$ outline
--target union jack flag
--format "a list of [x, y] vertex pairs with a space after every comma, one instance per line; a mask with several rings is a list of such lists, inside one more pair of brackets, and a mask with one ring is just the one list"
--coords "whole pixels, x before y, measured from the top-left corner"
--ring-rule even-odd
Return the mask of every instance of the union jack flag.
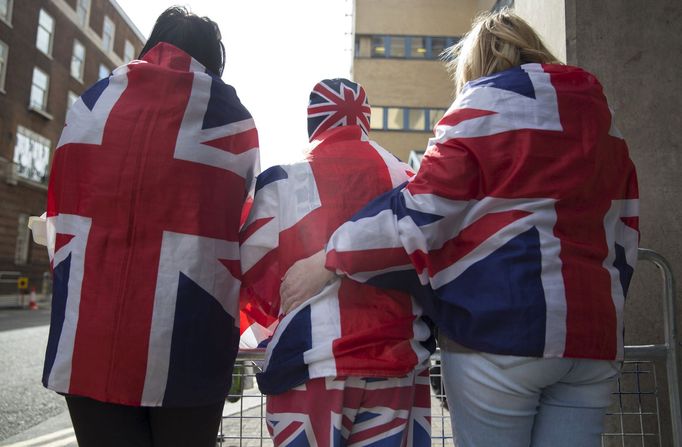
[[422, 306], [450, 338], [478, 351], [522, 356], [615, 359], [623, 356], [623, 304], [636, 259], [638, 240], [638, 192], [635, 170], [625, 143], [615, 126], [599, 82], [589, 73], [571, 66], [528, 64], [468, 83], [436, 128], [417, 175], [408, 183], [376, 199], [335, 232], [328, 246], [327, 266], [364, 283], [413, 291]]
[[162, 42], [140, 60], [121, 67], [86, 91], [70, 110], [55, 154], [48, 192], [48, 246], [54, 277], [52, 316], [43, 377], [45, 386], [56, 391], [120, 404], [152, 406], [204, 405], [227, 396], [239, 335], [238, 300], [240, 279], [238, 235], [241, 209], [258, 168], [258, 137], [250, 113], [242, 106], [234, 90], [185, 53]]
[[368, 379], [352, 377], [346, 379], [326, 378], [313, 379], [281, 395], [267, 397], [267, 426], [276, 447], [335, 447], [344, 445], [394, 447], [431, 447], [430, 393], [428, 369], [413, 372], [402, 378], [384, 379]]
[[320, 82], [316, 85], [310, 95], [308, 110], [308, 131], [310, 142], [318, 138], [321, 134], [330, 129], [338, 126], [355, 125], [360, 126], [365, 135], [369, 135], [371, 109], [365, 91], [359, 84], [343, 79], [328, 79]]
[[[411, 173], [409, 167], [366, 137], [358, 125], [350, 125], [331, 129], [323, 133], [304, 162], [271, 167], [257, 178], [253, 207], [242, 232], [241, 257], [244, 287], [256, 306], [272, 318], [280, 317], [280, 302], [279, 291], [283, 274], [297, 261], [320, 251], [333, 231], [372, 198], [404, 182]], [[398, 377], [406, 374], [428, 359], [433, 342], [429, 329], [421, 317], [421, 308], [405, 293], [385, 291], [345, 279], [332, 282], [307, 304], [280, 318], [279, 324], [267, 346], [264, 371], [257, 376], [261, 391], [267, 394], [279, 394], [316, 377], [358, 376], [371, 377]]]

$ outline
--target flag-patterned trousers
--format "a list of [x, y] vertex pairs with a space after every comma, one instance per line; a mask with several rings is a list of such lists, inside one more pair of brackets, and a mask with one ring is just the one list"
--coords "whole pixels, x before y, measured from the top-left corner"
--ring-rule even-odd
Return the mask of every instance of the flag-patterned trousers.
[[347, 446], [416, 447], [427, 447], [431, 445], [430, 430], [430, 394], [428, 368], [419, 368], [405, 377], [397, 378], [315, 378], [283, 394], [267, 396], [267, 426], [276, 447], [343, 447]]

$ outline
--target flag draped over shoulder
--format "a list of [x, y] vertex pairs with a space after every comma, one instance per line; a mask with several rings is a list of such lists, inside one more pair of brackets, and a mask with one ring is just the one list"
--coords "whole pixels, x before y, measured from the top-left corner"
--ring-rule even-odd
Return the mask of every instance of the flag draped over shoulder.
[[148, 52], [142, 60], [122, 66], [87, 90], [71, 108], [53, 162], [48, 193], [48, 246], [54, 274], [52, 317], [43, 378], [44, 385], [56, 391], [127, 405], [162, 406], [204, 405], [221, 399], [227, 394], [239, 337], [238, 298], [240, 283], [238, 235], [241, 209], [259, 166], [257, 133], [251, 116], [238, 99], [236, 92], [187, 54], [172, 45], [161, 43]]
[[[269, 168], [258, 177], [252, 210], [242, 232], [241, 256], [244, 286], [255, 304], [266, 314], [276, 318], [279, 314], [279, 290], [284, 273], [296, 262], [321, 250], [332, 232], [372, 198], [406, 181], [410, 173], [406, 165], [365, 136], [358, 125], [344, 126], [324, 131], [304, 162]], [[352, 376], [369, 377], [399, 377], [405, 375], [429, 357], [433, 339], [425, 322], [420, 318], [421, 310], [407, 294], [383, 290], [346, 279], [338, 279], [329, 284], [307, 303], [281, 318], [267, 349], [264, 370], [258, 377], [259, 386], [265, 394], [278, 394], [299, 385], [312, 378]]]
[[615, 126], [599, 82], [589, 73], [571, 66], [526, 64], [468, 83], [436, 128], [417, 175], [409, 183], [376, 199], [335, 232], [327, 247], [327, 266], [364, 283], [413, 291], [425, 311], [450, 338], [470, 348], [486, 352], [524, 356], [611, 359], [623, 356], [623, 305], [637, 256], [638, 236], [638, 193], [636, 175], [625, 142]]

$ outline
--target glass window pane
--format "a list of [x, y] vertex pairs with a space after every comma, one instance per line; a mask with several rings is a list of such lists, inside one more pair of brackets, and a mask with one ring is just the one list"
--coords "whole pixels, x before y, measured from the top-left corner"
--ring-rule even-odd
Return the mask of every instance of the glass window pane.
[[6, 20], [8, 18], [9, 14], [9, 4], [10, 0], [0, 0], [0, 17], [1, 17]]
[[447, 39], [444, 37], [431, 37], [431, 50], [432, 58], [436, 59], [440, 57], [441, 53], [446, 49], [447, 45]]
[[388, 129], [404, 129], [404, 110], [401, 108], [387, 108], [388, 124]]
[[409, 113], [408, 120], [410, 130], [414, 130], [425, 131], [425, 109], [409, 109]]
[[35, 69], [34, 71], [34, 75], [33, 79], [34, 83], [35, 84], [39, 87], [44, 90], [47, 88], [47, 80], [48, 78], [46, 74], [40, 70], [39, 69]]
[[90, 0], [78, 0], [77, 7], [77, 14], [81, 25], [85, 25], [87, 20], [87, 17], [90, 6]]
[[54, 28], [54, 21], [52, 17], [43, 10], [40, 10], [39, 17], [39, 25], [44, 28], [49, 32], [52, 32]]
[[75, 79], [82, 80], [83, 78], [84, 65], [85, 55], [85, 47], [79, 42], [76, 39], [74, 42], [73, 52], [70, 69], [71, 77], [72, 75]]
[[44, 91], [37, 87], [38, 86], [33, 85], [31, 89], [30, 101], [30, 105], [38, 109], [43, 109], [44, 99]]
[[371, 44], [371, 57], [385, 57], [386, 55], [385, 40], [383, 36], [373, 36]]
[[104, 65], [100, 64], [99, 69], [99, 74], [98, 79], [101, 79], [109, 77], [110, 73], [110, 70]]
[[411, 42], [410, 57], [415, 58], [426, 58], [426, 52], [425, 37], [412, 37]]
[[85, 55], [85, 48], [80, 42], [76, 41], [74, 41], [74, 49], [73, 47], [74, 55], [75, 57], [81, 60], [83, 60]]
[[406, 41], [405, 37], [397, 36], [392, 36], [390, 40], [390, 57], [395, 58], [401, 57], [405, 57], [405, 51]]
[[115, 25], [108, 16], [104, 17], [102, 37], [103, 46], [106, 50], [111, 51], [113, 50], [114, 37], [115, 33]]
[[384, 109], [383, 107], [372, 107], [371, 110], [370, 129], [383, 129]]
[[67, 108], [69, 108], [77, 101], [78, 97], [79, 96], [75, 93], [71, 91], [68, 92], [67, 101]]
[[5, 43], [0, 41], [0, 90], [4, 90], [5, 79], [6, 75], [7, 60], [8, 54], [8, 48]]
[[52, 36], [54, 29], [54, 21], [52, 17], [47, 14], [44, 10], [40, 10], [36, 39], [36, 45], [39, 50], [48, 55], [52, 54], [51, 53]]
[[49, 160], [50, 146], [49, 140], [29, 130], [19, 126], [17, 133], [13, 161], [17, 164], [19, 175], [32, 180], [40, 182], [45, 182], [47, 174], [47, 168]]
[[50, 48], [50, 36], [44, 28], [38, 28], [37, 34], [36, 45], [39, 50], [46, 54], [49, 54]]
[[124, 46], [124, 62], [127, 63], [134, 59], [135, 59], [135, 50], [133, 45], [130, 41], [126, 40]]
[[30, 101], [30, 105], [39, 109], [43, 110], [46, 108], [49, 77], [43, 72], [37, 68], [34, 68], [32, 82]]
[[436, 126], [437, 122], [442, 118], [446, 110], [442, 109], [430, 109], [429, 116], [429, 128], [432, 129]]

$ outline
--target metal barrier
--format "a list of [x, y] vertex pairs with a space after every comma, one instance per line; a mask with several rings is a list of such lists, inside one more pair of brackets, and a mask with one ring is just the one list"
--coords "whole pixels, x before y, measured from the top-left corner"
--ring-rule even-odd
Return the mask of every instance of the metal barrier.
[[[682, 418], [677, 367], [677, 344], [675, 318], [675, 284], [670, 265], [662, 256], [650, 250], [639, 249], [639, 259], [652, 263], [661, 271], [663, 286], [664, 344], [626, 346], [624, 362], [613, 404], [607, 414], [607, 430], [602, 436], [602, 447], [629, 446], [663, 446], [662, 442], [659, 397], [661, 390], [656, 379], [655, 362], [664, 362], [666, 367], [670, 413], [672, 446], [682, 447]], [[228, 396], [217, 444], [222, 447], [272, 446], [265, 422], [265, 399], [255, 385], [255, 374], [263, 360], [263, 351], [240, 352], [232, 380], [242, 384], [251, 380], [252, 386], [233, 386], [235, 393]], [[440, 378], [440, 355], [438, 351], [431, 357], [432, 399], [432, 446], [453, 446], [451, 426]]]
[[[0, 271], [0, 285], [5, 284], [10, 284], [13, 286], [12, 289], [17, 290], [16, 286], [19, 279], [22, 275], [22, 273], [17, 271]], [[0, 305], [5, 305], [9, 304], [21, 307], [25, 304], [24, 302], [23, 295], [17, 291], [16, 293], [12, 293], [7, 295], [0, 295], [0, 301], [8, 301], [6, 302], [0, 302]]]
[[664, 342], [660, 344], [625, 346], [625, 359], [616, 394], [616, 401], [608, 412], [607, 428], [616, 427], [618, 430], [607, 430], [602, 437], [602, 446], [663, 446], [661, 433], [658, 397], [661, 391], [657, 382], [655, 364], [661, 361], [665, 363], [671, 424], [671, 440], [673, 446], [682, 447], [682, 413], [680, 399], [679, 378], [677, 364], [677, 343], [675, 301], [675, 282], [670, 264], [659, 253], [646, 249], [638, 249], [638, 260], [653, 263], [660, 270], [662, 282], [662, 303]]

